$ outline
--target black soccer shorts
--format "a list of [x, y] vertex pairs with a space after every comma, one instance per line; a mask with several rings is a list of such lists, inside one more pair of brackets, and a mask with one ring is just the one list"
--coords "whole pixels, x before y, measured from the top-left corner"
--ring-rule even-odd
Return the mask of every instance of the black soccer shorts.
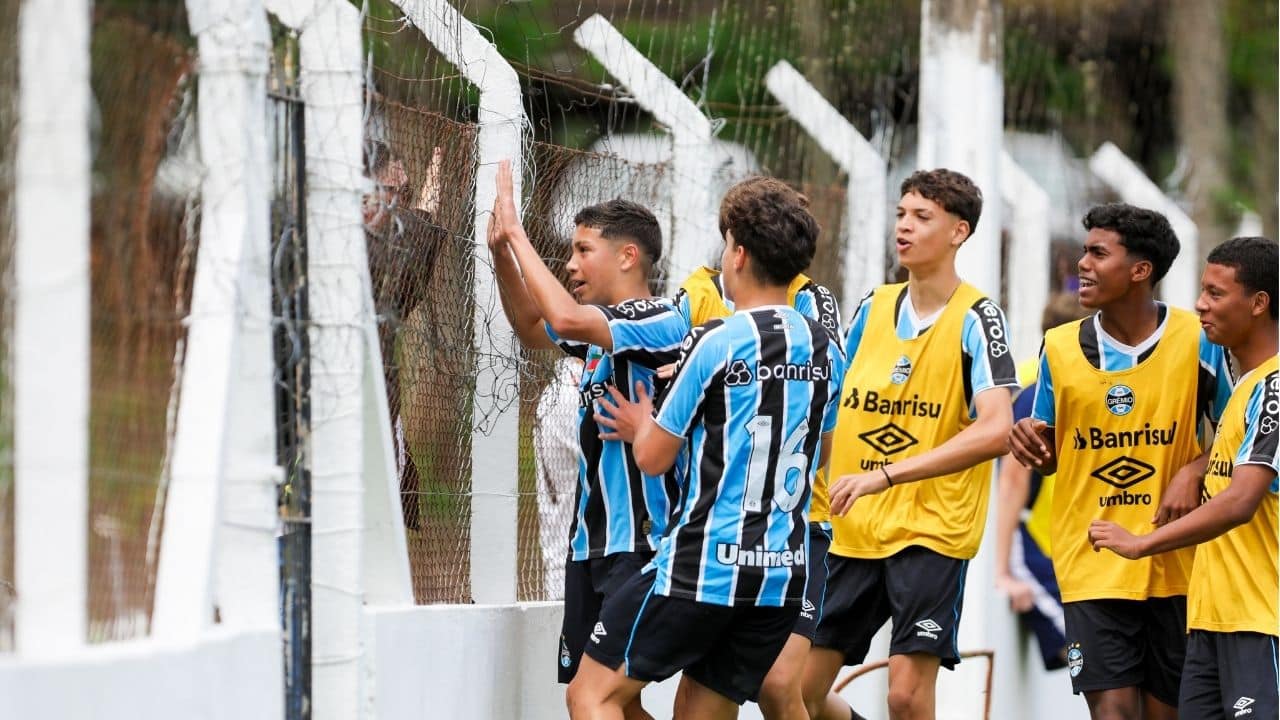
[[814, 646], [838, 650], [843, 653], [846, 666], [864, 662], [873, 637], [886, 620], [892, 620], [890, 655], [921, 653], [938, 657], [943, 667], [951, 669], [960, 661], [957, 640], [968, 561], [948, 557], [922, 547], [910, 546], [887, 558], [870, 560], [844, 557], [833, 554], [828, 555], [829, 573], [821, 618], [814, 639]]
[[632, 576], [636, 576], [652, 557], [649, 552], [636, 553], [615, 553], [606, 557], [566, 562], [564, 614], [557, 663], [559, 683], [568, 684], [576, 674], [585, 643], [599, 619], [601, 608], [605, 600]]
[[831, 531], [820, 523], [812, 522], [809, 525], [809, 552], [807, 560], [805, 594], [797, 621], [792, 633], [813, 640], [822, 614], [828, 574], [827, 556], [831, 541]]
[[1180, 681], [1186, 649], [1186, 596], [1140, 600], [1106, 599], [1078, 601], [1064, 604], [1064, 616], [1068, 646], [1067, 659], [1073, 690], [1076, 694], [1127, 687], [1137, 687], [1172, 707], [1177, 705]]
[[1188, 637], [1178, 703], [1178, 713], [1180, 718], [1247, 718], [1251, 720], [1273, 719], [1280, 715], [1277, 686], [1280, 681], [1277, 670], [1278, 657], [1276, 636], [1250, 632], [1216, 632], [1192, 630]]
[[585, 651], [591, 658], [613, 669], [623, 665], [629, 678], [653, 682], [664, 680], [681, 670], [689, 678], [738, 704], [757, 699], [762, 681], [781, 652], [796, 623], [799, 607], [726, 606], [658, 595], [654, 590], [656, 568], [635, 576], [605, 601], [599, 624], [595, 627]]

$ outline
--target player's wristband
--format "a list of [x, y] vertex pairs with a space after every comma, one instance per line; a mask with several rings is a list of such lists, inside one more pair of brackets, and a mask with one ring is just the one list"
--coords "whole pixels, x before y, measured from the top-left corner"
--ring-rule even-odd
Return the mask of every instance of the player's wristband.
[[893, 486], [892, 478], [887, 471], [886, 467], [882, 465], [880, 468], [884, 476], [889, 487]]

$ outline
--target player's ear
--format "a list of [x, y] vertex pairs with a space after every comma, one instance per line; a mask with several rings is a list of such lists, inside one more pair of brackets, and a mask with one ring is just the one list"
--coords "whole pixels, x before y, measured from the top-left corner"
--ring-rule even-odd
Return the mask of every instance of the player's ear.
[[623, 271], [628, 271], [640, 266], [641, 258], [641, 254], [637, 244], [628, 242], [619, 244], [617, 257], [619, 261], [619, 269]]
[[1139, 259], [1131, 266], [1131, 281], [1136, 284], [1147, 281], [1151, 278], [1153, 270], [1153, 265], [1149, 260]]
[[1251, 315], [1255, 317], [1264, 316], [1270, 312], [1271, 297], [1267, 292], [1259, 291], [1254, 293], [1251, 299]]
[[960, 219], [955, 224], [953, 231], [952, 246], [959, 248], [969, 237], [972, 230], [970, 225], [967, 220]]

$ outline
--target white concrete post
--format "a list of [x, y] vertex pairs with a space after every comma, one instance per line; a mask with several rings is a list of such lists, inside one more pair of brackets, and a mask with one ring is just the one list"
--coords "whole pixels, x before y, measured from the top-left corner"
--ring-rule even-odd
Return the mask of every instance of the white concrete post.
[[665, 241], [668, 273], [667, 282], [668, 293], [673, 294], [685, 277], [703, 262], [720, 240], [717, 222], [719, 199], [711, 195], [712, 179], [715, 172], [710, 121], [670, 78], [666, 76], [634, 47], [603, 16], [596, 14], [586, 19], [574, 32], [574, 40], [627, 88], [637, 103], [670, 131], [673, 140], [672, 233]]
[[393, 0], [433, 45], [480, 91], [479, 111], [478, 164], [474, 194], [475, 312], [476, 397], [493, 398], [502, 411], [494, 413], [491, 405], [476, 408], [475, 422], [479, 430], [472, 437], [471, 586], [476, 603], [508, 603], [516, 601], [516, 547], [518, 472], [518, 378], [510, 363], [516, 352], [515, 337], [502, 311], [494, 276], [483, 259], [488, 258], [486, 226], [496, 194], [495, 183], [498, 162], [511, 159], [517, 202], [521, 192], [523, 139], [526, 125], [518, 76], [493, 45], [446, 0]]
[[89, 71], [90, 3], [83, 0], [53, 0], [21, 3], [18, 33], [19, 95], [16, 157], [13, 352], [15, 516], [16, 646], [21, 655], [36, 657], [63, 654], [86, 642], [86, 628], [89, 378], [89, 226], [90, 222]]
[[945, 167], [968, 175], [981, 189], [985, 201], [978, 227], [959, 252], [957, 264], [958, 275], [992, 297], [999, 297], [1001, 279], [999, 261], [1002, 206], [999, 175], [1003, 130], [1002, 23], [1001, 0], [922, 0], [918, 166], [923, 169]]
[[1198, 229], [1193, 220], [1148, 177], [1139, 165], [1129, 158], [1112, 142], [1104, 142], [1089, 159], [1089, 168], [1127, 203], [1160, 212], [1166, 216], [1180, 241], [1181, 249], [1170, 270], [1158, 287], [1162, 299], [1170, 304], [1188, 309], [1192, 308], [1199, 293], [1199, 242]]
[[[1003, 196], [1001, 189], [1000, 166], [1003, 136], [1002, 9], [1000, 0], [922, 0], [918, 165], [923, 169], [945, 167], [968, 175], [983, 192], [984, 204], [978, 226], [957, 254], [957, 274], [993, 298], [1000, 298], [1001, 285], [1000, 248]], [[983, 606], [992, 588], [992, 558], [988, 542], [970, 565], [966, 587], [966, 611], [960, 630], [960, 650], [986, 645], [990, 638]], [[980, 682], [978, 663], [967, 663], [939, 678], [938, 707], [950, 707], [958, 704], [968, 687]], [[995, 513], [988, 513], [986, 536], [990, 538]]]
[[215, 602], [225, 624], [274, 626], [278, 611], [278, 581], [274, 532], [275, 485], [279, 477], [275, 454], [270, 313], [268, 178], [265, 117], [265, 81], [270, 43], [265, 14], [259, 0], [190, 0], [187, 5], [191, 31], [197, 37], [200, 67], [198, 134], [203, 165], [200, 240], [173, 447], [153, 619], [153, 635], [188, 642], [212, 623]]
[[1011, 211], [1007, 224], [1010, 238], [1008, 290], [1009, 302], [1005, 309], [1015, 359], [1020, 360], [1033, 356], [1038, 351], [1041, 335], [1042, 311], [1049, 298], [1050, 203], [1049, 196], [1006, 152], [1002, 152], [1001, 179], [1003, 201]]
[[780, 61], [770, 69], [765, 78], [765, 85], [795, 120], [848, 176], [845, 211], [845, 242], [842, 250], [843, 278], [841, 301], [846, 313], [852, 313], [863, 294], [884, 282], [886, 235], [887, 170], [885, 162], [867, 140], [787, 61]]

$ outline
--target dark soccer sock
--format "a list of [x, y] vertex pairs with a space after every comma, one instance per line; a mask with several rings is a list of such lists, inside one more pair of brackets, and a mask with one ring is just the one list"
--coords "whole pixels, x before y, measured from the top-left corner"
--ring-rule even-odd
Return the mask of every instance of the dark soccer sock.
[[859, 714], [850, 706], [851, 720], [867, 720]]

